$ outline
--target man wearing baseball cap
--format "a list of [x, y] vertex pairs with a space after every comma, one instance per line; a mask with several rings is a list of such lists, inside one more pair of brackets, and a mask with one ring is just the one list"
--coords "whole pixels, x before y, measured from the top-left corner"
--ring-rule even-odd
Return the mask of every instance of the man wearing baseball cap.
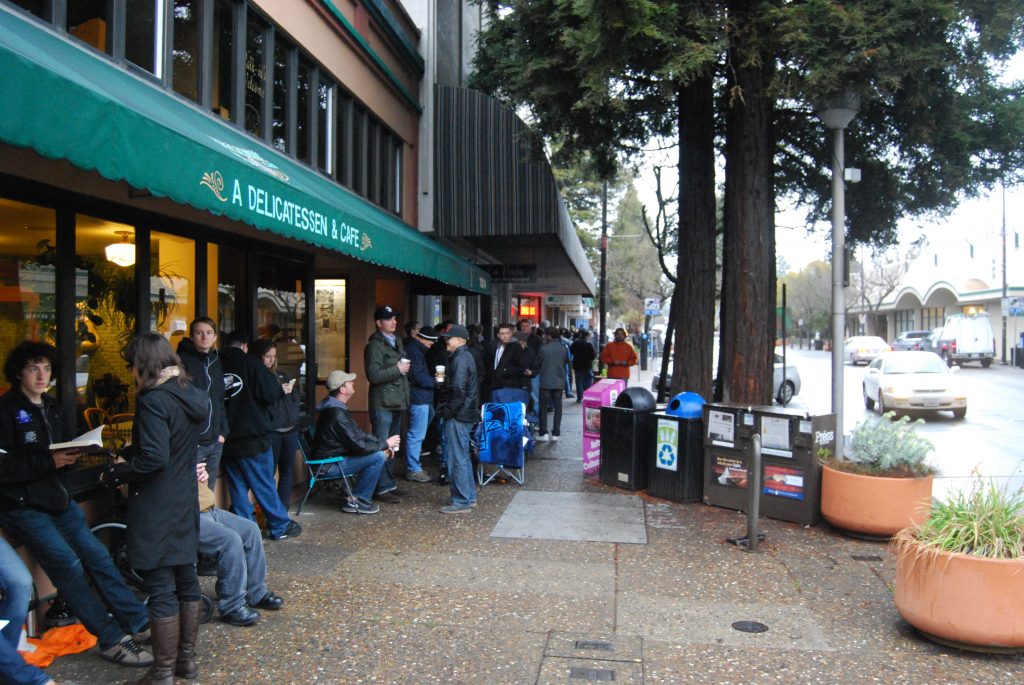
[[444, 420], [445, 450], [452, 503], [439, 509], [442, 513], [451, 514], [469, 513], [476, 505], [476, 488], [470, 456], [470, 432], [479, 415], [477, 371], [476, 362], [465, 347], [470, 334], [464, 326], [455, 324], [439, 335], [446, 341], [450, 356], [447, 375], [441, 389], [442, 400], [437, 410]]
[[[367, 380], [370, 384], [369, 397], [370, 418], [373, 435], [382, 441], [401, 432], [402, 417], [409, 407], [409, 385], [407, 377], [411, 366], [410, 362], [405, 356], [401, 339], [396, 335], [398, 312], [388, 305], [375, 308], [374, 317], [377, 330], [369, 339], [364, 349], [364, 363]], [[379, 501], [396, 504], [405, 493], [399, 491], [393, 470], [394, 461], [388, 461], [381, 473], [375, 496]]]
[[322, 475], [337, 476], [340, 469], [347, 475], [358, 475], [358, 480], [353, 490], [355, 501], [347, 500], [342, 508], [342, 512], [360, 514], [376, 514], [380, 508], [371, 502], [387, 459], [400, 446], [400, 436], [396, 434], [382, 440], [360, 429], [349, 412], [348, 401], [355, 392], [355, 374], [335, 370], [329, 374], [326, 383], [328, 395], [318, 406], [318, 416], [312, 454], [312, 459], [322, 459], [339, 456], [346, 457], [343, 465], [334, 465], [334, 470]]

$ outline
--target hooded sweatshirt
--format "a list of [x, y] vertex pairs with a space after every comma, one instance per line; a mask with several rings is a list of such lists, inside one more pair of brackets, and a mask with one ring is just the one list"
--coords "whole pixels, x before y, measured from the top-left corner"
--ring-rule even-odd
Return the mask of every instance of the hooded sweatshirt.
[[191, 379], [192, 385], [207, 393], [211, 401], [207, 421], [202, 424], [199, 444], [207, 445], [217, 442], [220, 436], [228, 437], [229, 429], [224, 405], [225, 399], [224, 372], [218, 351], [214, 349], [207, 353], [200, 352], [189, 338], [183, 338], [178, 346], [177, 352]]

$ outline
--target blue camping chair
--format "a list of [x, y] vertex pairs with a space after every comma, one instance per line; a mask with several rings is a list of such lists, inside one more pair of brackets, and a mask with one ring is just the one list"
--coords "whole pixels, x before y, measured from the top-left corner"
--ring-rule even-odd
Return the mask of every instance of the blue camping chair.
[[[477, 475], [481, 488], [502, 474], [522, 486], [525, 481], [525, 453], [524, 438], [530, 441], [529, 428], [523, 425], [524, 413], [524, 404], [518, 401], [503, 403], [487, 403], [482, 407], [477, 442], [479, 450], [478, 456]], [[489, 473], [485, 473], [485, 464], [489, 464], [497, 468]]]
[[[330, 483], [334, 481], [342, 481], [344, 492], [348, 498], [354, 499], [349, 478], [344, 472], [345, 456], [338, 456], [321, 459], [310, 459], [313, 434], [312, 426], [307, 431], [300, 431], [298, 445], [309, 474], [309, 483], [307, 491], [296, 511], [296, 515], [300, 514], [305, 503], [312, 494], [318, 483]], [[338, 468], [333, 467], [338, 464]]]

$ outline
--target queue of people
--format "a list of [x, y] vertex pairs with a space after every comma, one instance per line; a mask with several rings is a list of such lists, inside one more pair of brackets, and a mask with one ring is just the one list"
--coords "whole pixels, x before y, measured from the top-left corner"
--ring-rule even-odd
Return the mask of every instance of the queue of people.
[[[149, 600], [144, 606], [129, 589], [106, 549], [91, 532], [64, 482], [82, 452], [48, 448], [71, 438], [72, 426], [48, 391], [60, 360], [55, 347], [27, 340], [9, 353], [3, 370], [11, 388], [0, 400], [0, 527], [26, 547], [98, 642], [100, 657], [121, 665], [149, 668], [139, 683], [172, 683], [175, 677], [195, 679], [200, 597], [196, 562], [207, 559], [217, 576], [218, 608], [222, 622], [241, 627], [258, 624], [261, 610], [280, 610], [285, 601], [266, 587], [267, 563], [250, 493], [261, 507], [270, 541], [301, 536], [302, 527], [288, 516], [300, 419], [295, 369], [278, 367], [279, 343], [230, 331], [219, 347], [216, 321], [205, 316], [195, 319], [175, 352], [160, 332], [141, 333], [121, 353], [136, 384], [136, 409], [130, 444], [100, 478], [109, 487], [127, 486], [128, 557], [133, 569], [142, 577]], [[327, 397], [317, 406], [311, 458], [346, 457], [338, 468], [356, 481], [342, 513], [377, 514], [380, 502], [399, 505], [408, 494], [398, 486], [401, 462], [408, 482], [447, 484], [451, 500], [439, 509], [443, 514], [466, 514], [476, 508], [477, 492], [471, 457], [471, 435], [483, 402], [524, 402], [538, 430], [537, 441], [559, 440], [563, 397], [579, 400], [592, 382], [596, 350], [587, 331], [570, 332], [551, 326], [537, 330], [529, 320], [498, 325], [495, 340], [483, 341], [482, 329], [444, 320], [435, 327], [408, 321], [404, 340], [397, 336], [399, 313], [388, 305], [374, 310], [375, 330], [363, 349], [371, 432], [362, 431], [348, 408], [359, 378], [345, 370], [332, 370], [326, 380]], [[10, 621], [0, 641], [0, 680], [35, 684], [51, 682], [43, 672], [23, 663], [13, 647], [27, 608], [24, 566], [10, 562], [11, 548], [0, 538], [2, 619]], [[621, 328], [600, 356], [612, 377], [627, 377], [636, 357]], [[437, 427], [441, 473], [432, 479], [421, 462], [431, 426]], [[231, 510], [217, 508], [212, 491], [222, 466]], [[406, 449], [401, 436], [407, 420]]]

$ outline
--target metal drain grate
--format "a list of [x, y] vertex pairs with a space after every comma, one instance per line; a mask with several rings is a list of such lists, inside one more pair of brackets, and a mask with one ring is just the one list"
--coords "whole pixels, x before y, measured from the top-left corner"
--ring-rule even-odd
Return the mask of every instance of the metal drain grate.
[[882, 558], [877, 555], [851, 555], [851, 558], [856, 561], [869, 562], [881, 562]]
[[570, 669], [569, 677], [572, 679], [580, 679], [594, 681], [603, 681], [612, 682], [616, 680], [614, 670], [576, 667]]
[[762, 633], [768, 631], [768, 626], [762, 623], [751, 621], [737, 621], [732, 624], [732, 628], [742, 632], [751, 633]]
[[595, 641], [577, 640], [575, 643], [575, 649], [580, 650], [614, 651], [614, 645], [609, 642]]

